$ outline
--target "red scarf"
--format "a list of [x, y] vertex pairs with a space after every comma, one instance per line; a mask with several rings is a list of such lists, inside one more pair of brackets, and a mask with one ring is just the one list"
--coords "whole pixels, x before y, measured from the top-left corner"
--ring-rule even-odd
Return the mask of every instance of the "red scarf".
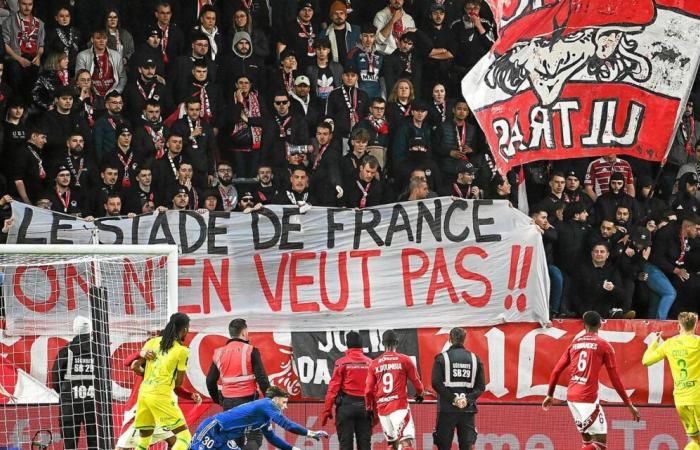
[[[392, 30], [392, 34], [396, 40], [397, 41], [398, 41], [404, 32], [403, 22], [403, 18], [394, 23]], [[389, 10], [392, 15], [396, 12], [396, 10], [390, 7]]]
[[[257, 94], [251, 91], [244, 100], [243, 107], [244, 112], [248, 118], [261, 118], [261, 112]], [[262, 127], [251, 126], [252, 138], [252, 144], [251, 149], [233, 149], [237, 151], [244, 151], [259, 150], [261, 146], [262, 132]], [[245, 127], [250, 125], [242, 121], [238, 121], [235, 125], [231, 135], [236, 133]]]
[[197, 96], [200, 98], [201, 108], [200, 117], [207, 123], [211, 123], [213, 116], [209, 99], [208, 94], [206, 90], [207, 82], [201, 85], [195, 82], [193, 86], [198, 90], [193, 93], [192, 97]]
[[376, 119], [371, 115], [367, 117], [376, 132], [380, 135], [384, 135], [388, 134], [389, 129], [388, 128], [388, 123], [384, 118]]
[[164, 64], [168, 64], [169, 60], [168, 56], [166, 52], [169, 38], [169, 25], [164, 28], [166, 29], [164, 29], [158, 25], [161, 29], [162, 33], [161, 45]]
[[104, 53], [100, 56], [97, 56], [93, 49], [94, 61], [94, 67], [92, 76], [93, 86], [98, 95], [104, 97], [111, 90], [115, 83], [113, 68], [109, 58], [108, 50], [105, 49]]
[[320, 147], [315, 159], [313, 166], [313, 170], [316, 170], [320, 163], [323, 156], [323, 155], [329, 146], [329, 142], [328, 144], [323, 145]]
[[122, 150], [117, 147], [117, 155], [124, 169], [124, 176], [122, 180], [122, 187], [127, 188], [131, 187], [131, 183], [129, 171], [129, 167], [133, 160], [134, 155], [132, 151], [126, 160], [124, 159]]
[[38, 54], [38, 37], [40, 25], [39, 20], [32, 16], [28, 16], [27, 19], [22, 19], [20, 13], [17, 13], [16, 17], [17, 25], [19, 31], [17, 36], [19, 48], [21, 55], [27, 55], [33, 58]]
[[70, 189], [67, 189], [65, 193], [65, 198], [64, 200], [64, 195], [61, 194], [58, 188], [58, 187], [55, 188], [56, 194], [63, 207], [63, 212], [68, 214], [68, 210], [70, 205], [70, 198], [71, 194]]
[[358, 180], [355, 182], [362, 193], [362, 198], [360, 199], [359, 206], [361, 209], [366, 207], [369, 191], [372, 183], [371, 181], [367, 183], [366, 187], [363, 187], [360, 181]]
[[694, 118], [691, 114], [688, 118], [690, 120], [683, 120], [681, 128], [682, 128], [682, 133], [685, 140], [684, 146], [686, 151], [689, 156], [694, 156], [693, 140], [695, 136], [695, 122]]

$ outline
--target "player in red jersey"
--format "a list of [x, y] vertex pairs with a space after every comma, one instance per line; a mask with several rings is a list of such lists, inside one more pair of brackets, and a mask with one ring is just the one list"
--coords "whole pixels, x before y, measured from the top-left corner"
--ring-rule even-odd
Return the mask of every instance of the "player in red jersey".
[[640, 414], [627, 395], [617, 372], [615, 354], [612, 346], [598, 335], [598, 331], [601, 325], [601, 317], [596, 311], [589, 311], [582, 315], [586, 333], [574, 339], [555, 367], [549, 380], [548, 392], [542, 404], [543, 410], [548, 410], [553, 400], [553, 396], [557, 382], [562, 372], [570, 367], [571, 374], [567, 391], [567, 401], [577, 427], [582, 436], [583, 442], [582, 450], [602, 450], [606, 449], [607, 422], [598, 398], [600, 369], [604, 365], [615, 390], [622, 399], [629, 409], [635, 421], [640, 421]]
[[365, 405], [368, 410], [377, 414], [381, 426], [389, 444], [394, 450], [412, 450], [415, 437], [415, 428], [408, 404], [407, 380], [411, 381], [416, 391], [415, 401], [420, 404], [423, 400], [424, 388], [414, 364], [408, 356], [397, 352], [398, 338], [394, 330], [387, 330], [381, 338], [386, 351], [371, 362], [368, 371], [365, 389]]

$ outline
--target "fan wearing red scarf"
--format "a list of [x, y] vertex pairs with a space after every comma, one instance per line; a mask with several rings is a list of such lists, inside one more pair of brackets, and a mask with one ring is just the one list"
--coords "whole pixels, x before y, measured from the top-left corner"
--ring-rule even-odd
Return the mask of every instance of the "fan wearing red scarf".
[[34, 0], [19, 0], [19, 11], [5, 20], [2, 25], [2, 34], [5, 44], [4, 48], [8, 58], [7, 68], [8, 82], [15, 92], [29, 93], [35, 83], [38, 76], [41, 59], [44, 49], [45, 28], [44, 23], [33, 15]]

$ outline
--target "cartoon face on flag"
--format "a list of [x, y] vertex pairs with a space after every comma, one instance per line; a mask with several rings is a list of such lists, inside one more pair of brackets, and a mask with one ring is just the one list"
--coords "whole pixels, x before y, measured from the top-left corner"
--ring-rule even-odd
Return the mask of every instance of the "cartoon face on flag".
[[700, 30], [700, 6], [685, 0], [489, 0], [499, 27], [499, 38], [491, 50], [463, 80], [463, 92], [483, 129], [500, 171], [504, 172], [512, 166], [533, 161], [595, 156], [613, 153], [626, 154], [649, 160], [662, 160], [672, 141], [677, 121], [682, 113], [698, 66]]

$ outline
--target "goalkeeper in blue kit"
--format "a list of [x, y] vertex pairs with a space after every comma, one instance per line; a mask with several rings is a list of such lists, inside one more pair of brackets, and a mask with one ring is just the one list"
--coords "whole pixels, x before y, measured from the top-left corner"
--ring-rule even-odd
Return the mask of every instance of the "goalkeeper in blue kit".
[[290, 432], [317, 440], [323, 437], [328, 439], [328, 434], [324, 431], [311, 431], [285, 417], [282, 412], [287, 406], [289, 394], [280, 388], [273, 386], [266, 391], [266, 398], [250, 402], [210, 417], [203, 421], [197, 429], [190, 445], [190, 450], [200, 450], [239, 449], [235, 440], [245, 436], [246, 431], [259, 430], [272, 445], [282, 450], [299, 450], [274, 433], [272, 429], [273, 422]]

